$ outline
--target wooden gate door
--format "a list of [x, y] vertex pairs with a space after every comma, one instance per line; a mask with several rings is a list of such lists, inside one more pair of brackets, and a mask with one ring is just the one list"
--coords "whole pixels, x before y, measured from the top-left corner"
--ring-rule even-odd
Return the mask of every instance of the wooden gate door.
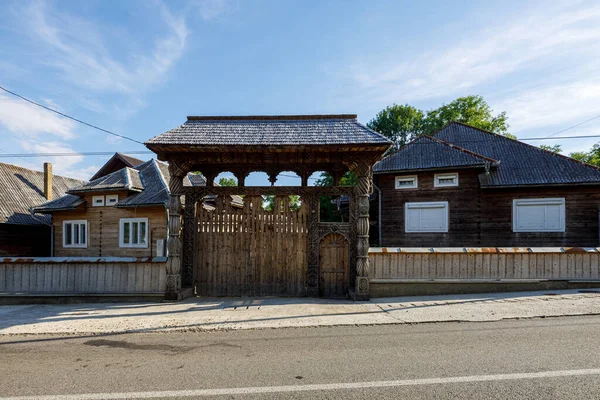
[[349, 250], [348, 242], [344, 236], [338, 233], [330, 233], [323, 238], [320, 244], [320, 296], [325, 297], [345, 297], [348, 290]]
[[305, 292], [307, 271], [306, 249], [307, 245], [307, 220], [304, 205], [298, 210], [290, 210], [289, 196], [276, 196], [274, 202], [274, 211], [264, 210], [262, 196], [249, 195], [244, 197], [244, 207], [236, 207], [232, 205], [230, 196], [218, 196], [215, 209], [210, 209], [199, 204], [196, 217], [197, 226], [195, 263], [198, 295], [206, 296], [303, 296]]

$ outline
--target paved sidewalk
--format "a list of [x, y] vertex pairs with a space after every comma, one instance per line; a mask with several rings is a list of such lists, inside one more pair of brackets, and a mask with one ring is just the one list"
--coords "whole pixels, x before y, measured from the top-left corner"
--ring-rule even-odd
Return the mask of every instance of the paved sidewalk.
[[276, 298], [246, 299], [188, 299], [179, 303], [118, 303], [94, 304], [0, 306], [0, 334], [92, 334], [134, 332], [194, 331], [349, 325], [364, 325], [459, 321], [494, 321], [506, 319], [600, 314], [600, 289], [526, 292], [486, 294], [387, 298], [374, 299], [368, 302], [354, 302], [347, 300], [328, 300], [305, 298], [296, 299]]

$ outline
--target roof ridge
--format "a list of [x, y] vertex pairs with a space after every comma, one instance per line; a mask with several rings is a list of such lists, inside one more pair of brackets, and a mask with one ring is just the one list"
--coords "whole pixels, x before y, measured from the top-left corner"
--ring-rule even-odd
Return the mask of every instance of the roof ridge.
[[125, 188], [130, 189], [131, 187], [131, 181], [129, 173], [129, 167], [125, 167]]
[[152, 159], [154, 167], [157, 171], [159, 175], [161, 181], [166, 191], [170, 194], [170, 191], [165, 178], [157, 162], [153, 157]]
[[439, 143], [450, 147], [466, 153], [475, 157], [481, 158], [491, 162], [494, 163], [500, 163], [501, 161], [502, 160], [497, 160], [492, 158], [470, 150], [464, 148], [455, 144], [436, 138], [426, 135], [421, 136], [421, 137], [430, 139], [439, 142]]
[[435, 134], [437, 134], [447, 127], [452, 124], [456, 124], [482, 132], [491, 135], [523, 145], [537, 150], [553, 156], [557, 156], [566, 160], [567, 161], [574, 162], [593, 169], [600, 171], [600, 167], [595, 166], [575, 159], [571, 157], [554, 152], [520, 141], [520, 140], [511, 138], [501, 134], [490, 131], [480, 128], [472, 126], [468, 124], [457, 121], [452, 121], [436, 132]]
[[324, 119], [357, 119], [357, 114], [300, 114], [298, 115], [258, 115], [236, 116], [187, 116], [187, 121], [208, 121], [221, 120], [225, 121], [246, 120], [301, 120]]

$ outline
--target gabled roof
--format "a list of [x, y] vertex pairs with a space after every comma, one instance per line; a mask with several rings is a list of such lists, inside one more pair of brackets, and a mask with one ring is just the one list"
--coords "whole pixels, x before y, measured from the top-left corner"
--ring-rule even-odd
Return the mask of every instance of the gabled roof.
[[389, 145], [390, 141], [382, 135], [357, 122], [357, 116], [353, 114], [336, 115], [257, 116], [237, 116], [233, 117], [213, 116], [194, 117], [190, 116], [184, 124], [146, 141], [146, 145], [151, 149], [157, 145], [181, 145], [214, 146], [230, 145], [235, 146], [276, 146], [369, 144]]
[[119, 170], [94, 180], [72, 188], [68, 190], [68, 193], [72, 194], [88, 192], [114, 190], [120, 190], [141, 191], [145, 189], [138, 171], [139, 170], [128, 167], [126, 167]]
[[[51, 220], [50, 216], [32, 216], [30, 212], [30, 208], [47, 201], [44, 195], [44, 173], [40, 171], [35, 171], [9, 164], [0, 163], [0, 223], [21, 224], [33, 225], [50, 224]], [[81, 184], [83, 181], [56, 175], [53, 175], [53, 198], [59, 198], [65, 194], [69, 187]]]
[[[53, 201], [42, 204], [35, 207], [35, 212], [44, 213], [74, 209], [85, 201], [79, 195], [86, 193], [99, 191], [104, 192], [112, 190], [126, 190], [134, 192], [130, 196], [120, 199], [116, 206], [122, 208], [161, 205], [166, 205], [170, 197], [169, 184], [170, 177], [167, 164], [152, 159], [139, 165], [134, 169], [127, 167], [88, 183], [71, 189], [66, 195]], [[194, 174], [189, 174], [184, 181], [184, 186], [206, 186], [206, 180], [202, 175]], [[244, 206], [242, 199], [238, 196], [232, 196], [233, 204]]]
[[437, 139], [448, 142], [468, 150], [500, 161], [498, 168], [492, 169], [489, 174], [480, 174], [480, 184], [484, 187], [578, 184], [600, 184], [600, 170], [595, 167], [562, 155], [547, 151], [525, 143], [460, 123], [455, 122], [449, 124], [433, 135]]
[[455, 145], [438, 139], [427, 136], [423, 136], [414, 140], [400, 148], [399, 151], [386, 157], [373, 166], [374, 173], [382, 173], [438, 169], [453, 168], [463, 168], [493, 166], [498, 164], [497, 160], [478, 154]]
[[145, 162], [144, 161], [127, 155], [122, 153], [116, 152], [89, 180], [95, 180], [99, 178], [107, 175], [111, 173], [119, 170], [125, 167], [135, 167]]

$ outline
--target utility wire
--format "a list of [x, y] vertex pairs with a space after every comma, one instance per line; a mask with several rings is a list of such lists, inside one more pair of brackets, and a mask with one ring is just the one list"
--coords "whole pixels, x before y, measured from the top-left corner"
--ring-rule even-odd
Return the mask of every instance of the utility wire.
[[[0, 154], [0, 158], [40, 157], [61, 157], [84, 156], [103, 156], [112, 155], [116, 152], [72, 152], [68, 153], [12, 153]], [[567, 136], [563, 137], [541, 137], [517, 139], [520, 141], [555, 140], [579, 139], [592, 138], [600, 138], [600, 134], [594, 135]], [[463, 140], [457, 142], [456, 145], [460, 147], [464, 143], [490, 143], [486, 140]], [[151, 151], [120, 151], [119, 153], [132, 155], [133, 154], [141, 155], [142, 154], [155, 154]], [[431, 143], [428, 142], [424, 143], [414, 143], [411, 145], [435, 145], [438, 143]]]
[[546, 138], [550, 138], [555, 136], [556, 135], [564, 132], [579, 126], [596, 119], [600, 118], [600, 114], [596, 116], [577, 124], [562, 130], [552, 134], [546, 137]]
[[29, 99], [21, 95], [0, 86], [0, 89], [8, 93], [25, 101], [54, 113], [82, 124], [117, 137], [121, 138], [140, 144], [144, 145], [144, 143], [135, 139], [122, 135], [112, 132], [81, 120], [63, 113], [61, 112]]

